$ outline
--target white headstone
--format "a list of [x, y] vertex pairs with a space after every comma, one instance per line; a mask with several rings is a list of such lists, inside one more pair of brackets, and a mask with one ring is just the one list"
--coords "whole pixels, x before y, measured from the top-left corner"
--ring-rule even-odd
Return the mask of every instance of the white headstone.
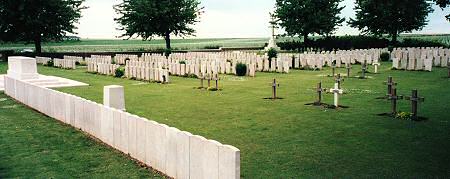
[[125, 107], [124, 90], [124, 86], [112, 85], [110, 86], [105, 86], [104, 89], [104, 98], [103, 96], [104, 105], [110, 107], [125, 111]]

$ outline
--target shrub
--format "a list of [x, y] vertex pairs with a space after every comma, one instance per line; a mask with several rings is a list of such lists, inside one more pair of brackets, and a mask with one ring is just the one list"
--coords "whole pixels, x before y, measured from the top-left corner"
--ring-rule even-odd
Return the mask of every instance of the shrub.
[[269, 60], [270, 60], [277, 57], [278, 51], [277, 53], [276, 49], [272, 48], [270, 48], [267, 53], [268, 53]]
[[385, 52], [380, 55], [380, 60], [384, 62], [385, 62], [390, 60], [390, 54], [387, 52]]
[[247, 72], [247, 65], [242, 63], [238, 63], [236, 66], [236, 75], [239, 76], [245, 76]]
[[76, 61], [75, 64], [75, 65], [79, 66], [77, 65], [81, 65], [80, 62]]
[[53, 60], [49, 60], [45, 66], [49, 66], [50, 67], [54, 66], [54, 61]]
[[182, 60], [183, 61], [179, 61], [179, 64], [186, 64], [186, 61]]
[[217, 45], [207, 45], [209, 46], [205, 46], [204, 49], [219, 49], [223, 46]]
[[125, 70], [124, 68], [120, 67], [116, 69], [115, 72], [115, 76], [116, 78], [120, 78], [124, 76]]
[[197, 79], [199, 77], [195, 74], [188, 74], [187, 76], [188, 78], [192, 78]]

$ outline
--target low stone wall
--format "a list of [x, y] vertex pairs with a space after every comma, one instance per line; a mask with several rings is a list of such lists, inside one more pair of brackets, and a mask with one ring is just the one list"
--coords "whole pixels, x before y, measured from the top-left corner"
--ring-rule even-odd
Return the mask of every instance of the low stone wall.
[[57, 120], [82, 130], [99, 139], [105, 143], [126, 154], [171, 177], [178, 178], [212, 179], [216, 178], [231, 179], [240, 178], [240, 151], [233, 146], [225, 145], [213, 140], [208, 140], [201, 136], [194, 135], [156, 122], [93, 102], [76, 96], [37, 86], [5, 76], [5, 93], [15, 99], [28, 106]]

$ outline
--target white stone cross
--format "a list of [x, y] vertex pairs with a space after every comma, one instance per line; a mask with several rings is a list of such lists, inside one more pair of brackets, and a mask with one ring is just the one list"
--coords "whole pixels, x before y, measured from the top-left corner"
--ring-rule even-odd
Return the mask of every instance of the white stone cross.
[[333, 93], [334, 93], [334, 105], [335, 107], [339, 107], [339, 95], [342, 94], [343, 94], [343, 90], [341, 89], [339, 89], [339, 84], [337, 83], [335, 83], [335, 85], [334, 89], [330, 89], [330, 92]]

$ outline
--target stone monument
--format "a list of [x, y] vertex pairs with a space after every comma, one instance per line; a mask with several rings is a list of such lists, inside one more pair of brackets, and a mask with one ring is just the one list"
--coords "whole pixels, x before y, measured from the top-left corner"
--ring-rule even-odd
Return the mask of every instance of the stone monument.
[[39, 74], [37, 72], [37, 66], [36, 59], [34, 58], [25, 57], [17, 56], [13, 56], [8, 58], [8, 68], [7, 75], [12, 78], [20, 80], [38, 79], [39, 78]]
[[277, 26], [276, 27], [276, 22], [275, 15], [271, 13], [269, 13], [271, 17], [271, 21], [270, 22], [271, 26], [270, 26], [272, 33], [272, 34], [269, 41], [268, 46], [264, 49], [267, 51], [273, 48], [274, 49], [278, 51], [281, 49], [277, 46], [276, 41], [276, 39], [275, 30]]

